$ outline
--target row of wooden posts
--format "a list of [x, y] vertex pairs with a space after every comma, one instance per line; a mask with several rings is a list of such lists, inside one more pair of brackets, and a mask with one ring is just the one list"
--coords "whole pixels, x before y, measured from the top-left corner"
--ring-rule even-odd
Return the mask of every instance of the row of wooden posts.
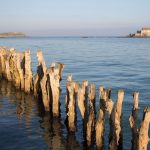
[[[77, 104], [80, 111], [83, 121], [83, 129], [85, 134], [85, 138], [88, 146], [92, 144], [93, 139], [95, 139], [97, 149], [102, 149], [104, 141], [104, 131], [105, 117], [107, 112], [109, 116], [110, 131], [109, 138], [109, 148], [112, 150], [123, 149], [122, 144], [123, 137], [122, 136], [122, 104], [124, 96], [124, 91], [119, 89], [116, 103], [115, 104], [111, 98], [111, 89], [106, 89], [102, 86], [99, 87], [99, 107], [96, 118], [96, 111], [95, 104], [96, 98], [95, 89], [95, 85], [93, 84], [88, 85], [88, 81], [86, 80], [83, 81], [81, 87], [75, 80], [74, 82], [70, 73], [67, 78], [66, 87], [66, 101], [65, 99], [66, 107], [66, 124], [69, 132], [76, 132], [76, 125], [77, 115], [76, 110]], [[47, 68], [43, 55], [42, 51], [38, 51], [37, 54], [38, 63], [36, 75], [33, 76], [31, 62], [30, 50], [26, 50], [25, 52], [17, 52], [14, 48], [8, 49], [4, 47], [0, 47], [0, 76], [12, 82], [14, 86], [18, 89], [23, 91], [26, 93], [33, 93], [35, 97], [40, 98], [44, 107], [45, 111], [49, 111], [54, 117], [59, 117], [60, 113], [60, 82], [62, 78], [62, 73], [64, 68], [64, 64], [60, 63], [52, 63], [51, 67]], [[135, 92], [133, 95], [133, 106], [132, 113], [129, 118], [129, 122], [131, 127], [132, 135], [132, 150], [146, 150], [149, 140], [148, 134], [149, 130], [150, 116], [150, 108], [148, 107], [144, 109], [143, 119], [142, 119], [140, 128], [138, 128], [137, 123], [138, 101], [139, 93]]]

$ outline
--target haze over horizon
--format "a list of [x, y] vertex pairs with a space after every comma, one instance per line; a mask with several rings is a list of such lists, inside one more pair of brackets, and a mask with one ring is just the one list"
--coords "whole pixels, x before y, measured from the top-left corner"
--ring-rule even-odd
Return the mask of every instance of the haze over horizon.
[[115, 0], [117, 1], [107, 0], [93, 0], [95, 1], [87, 0], [62, 0], [64, 1], [56, 0], [55, 1], [49, 0], [40, 1], [34, 0], [26, 1], [14, 0], [12, 1], [6, 0], [1, 2], [0, 17], [1, 21], [0, 28], [0, 32], [23, 32], [28, 35], [39, 36], [97, 36], [105, 36], [126, 35], [144, 27], [150, 27], [150, 11], [149, 7], [150, 5], [150, 1], [148, 0], [143, 1], [139, 0], [129, 0], [123, 1]]

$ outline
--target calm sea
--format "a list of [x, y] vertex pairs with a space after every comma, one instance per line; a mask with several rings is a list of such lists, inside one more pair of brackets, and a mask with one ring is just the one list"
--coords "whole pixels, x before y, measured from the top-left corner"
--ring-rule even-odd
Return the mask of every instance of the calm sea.
[[[44, 116], [40, 113], [37, 100], [31, 96], [16, 91], [11, 85], [5, 81], [0, 81], [0, 150], [11, 149], [25, 149], [29, 150], [46, 149], [85, 149], [82, 128], [82, 119], [78, 110], [77, 126], [77, 130], [75, 134], [68, 134], [64, 123], [66, 115], [65, 110], [65, 100], [66, 88], [65, 88], [67, 73], [73, 73], [73, 79], [80, 82], [85, 79], [89, 81], [89, 83], [95, 83], [97, 96], [96, 103], [98, 108], [98, 86], [102, 85], [107, 88], [108, 87], [112, 89], [112, 99], [116, 102], [117, 93], [118, 89], [124, 89], [125, 95], [123, 102], [123, 147], [127, 150], [131, 148], [131, 132], [128, 120], [132, 110], [133, 97], [132, 96], [134, 91], [139, 91], [140, 95], [139, 100], [138, 122], [140, 126], [144, 107], [150, 106], [150, 39], [138, 38], [110, 38], [100, 37], [94, 38], [66, 37], [31, 37], [27, 38], [16, 38], [0, 39], [0, 46], [14, 47], [19, 51], [23, 51], [27, 49], [31, 49], [32, 64], [33, 72], [36, 73], [37, 60], [36, 53], [38, 49], [42, 49], [47, 66], [50, 66], [52, 62], [62, 62], [66, 65], [63, 74], [63, 79], [61, 83], [62, 92], [61, 93], [61, 118], [52, 120], [48, 115]], [[108, 119], [106, 119], [105, 128], [105, 148], [108, 149], [108, 142], [109, 126]], [[95, 148], [94, 144], [92, 148], [93, 149]]]

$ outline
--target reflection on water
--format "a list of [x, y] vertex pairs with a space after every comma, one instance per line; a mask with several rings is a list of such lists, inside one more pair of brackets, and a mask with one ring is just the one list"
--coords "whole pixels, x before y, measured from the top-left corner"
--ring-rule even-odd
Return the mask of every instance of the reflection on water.
[[16, 91], [14, 87], [10, 83], [5, 80], [0, 80], [0, 130], [0, 135], [5, 134], [4, 136], [0, 136], [0, 147], [3, 149], [16, 149], [20, 148], [25, 149], [55, 149], [53, 150], [60, 149], [67, 149], [71, 150], [76, 149], [83, 149], [83, 148], [80, 143], [76, 140], [76, 138], [75, 134], [71, 134], [63, 133], [63, 129], [66, 126], [62, 123], [61, 118], [53, 118], [47, 113], [48, 114], [43, 114], [38, 104], [38, 101], [31, 95], [26, 94], [22, 92]]

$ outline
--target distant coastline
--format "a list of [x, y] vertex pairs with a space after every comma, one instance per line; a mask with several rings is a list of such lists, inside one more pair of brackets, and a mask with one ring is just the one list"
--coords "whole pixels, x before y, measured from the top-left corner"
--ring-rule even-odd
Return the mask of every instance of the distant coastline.
[[19, 37], [26, 37], [26, 35], [24, 33], [20, 32], [8, 32], [6, 33], [0, 33], [0, 38], [6, 38]]

